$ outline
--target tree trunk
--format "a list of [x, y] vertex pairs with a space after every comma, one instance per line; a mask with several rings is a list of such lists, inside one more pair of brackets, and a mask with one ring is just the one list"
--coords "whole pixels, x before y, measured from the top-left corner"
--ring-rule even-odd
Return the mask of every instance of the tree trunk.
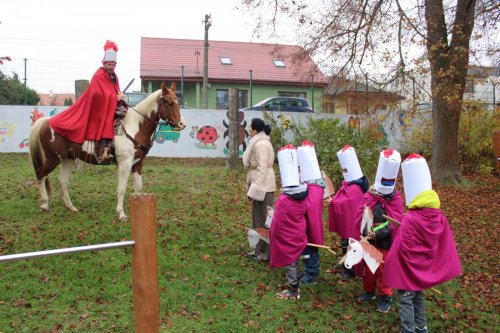
[[451, 42], [448, 44], [448, 33], [442, 0], [427, 0], [425, 10], [425, 16], [427, 27], [427, 48], [431, 71], [431, 83], [433, 102], [433, 139], [431, 167], [431, 172], [435, 181], [442, 185], [463, 185], [467, 184], [461, 172], [458, 146], [460, 118], [468, 64], [470, 38], [474, 24], [474, 16], [475, 0], [458, 0], [456, 14], [451, 35]]

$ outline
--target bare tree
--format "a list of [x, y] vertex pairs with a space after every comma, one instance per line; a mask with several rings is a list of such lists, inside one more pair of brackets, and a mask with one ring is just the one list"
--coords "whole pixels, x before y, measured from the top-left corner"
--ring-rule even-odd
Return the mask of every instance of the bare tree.
[[499, 54], [498, 25], [500, 18], [500, 3], [496, 0], [333, 0], [328, 1], [300, 0], [243, 0], [243, 5], [257, 13], [256, 33], [265, 32], [280, 36], [280, 19], [292, 20], [286, 27], [295, 26], [297, 39], [308, 55], [312, 56], [325, 71], [335, 77], [361, 74], [381, 84], [402, 83], [397, 81], [412, 79], [416, 74], [430, 72], [433, 107], [433, 141], [431, 167], [434, 180], [444, 185], [465, 184], [460, 168], [458, 145], [459, 124], [468, 66], [470, 59], [479, 62], [485, 57], [498, 67]]

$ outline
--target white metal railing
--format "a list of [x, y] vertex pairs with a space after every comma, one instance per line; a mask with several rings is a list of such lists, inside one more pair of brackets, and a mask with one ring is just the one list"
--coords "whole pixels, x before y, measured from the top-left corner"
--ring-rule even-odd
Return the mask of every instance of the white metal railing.
[[122, 241], [120, 242], [92, 245], [57, 249], [49, 250], [23, 253], [7, 255], [0, 256], [0, 262], [7, 262], [35, 258], [53, 256], [66, 254], [70, 254], [89, 251], [97, 251], [109, 249], [128, 247], [135, 245], [135, 241]]

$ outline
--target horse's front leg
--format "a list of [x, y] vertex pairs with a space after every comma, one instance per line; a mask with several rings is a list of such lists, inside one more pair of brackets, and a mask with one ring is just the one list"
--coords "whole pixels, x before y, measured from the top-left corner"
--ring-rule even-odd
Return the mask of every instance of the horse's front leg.
[[143, 160], [142, 160], [138, 162], [132, 167], [132, 171], [134, 179], [134, 193], [140, 193], [142, 190], [143, 183], [142, 182], [142, 164]]
[[118, 200], [116, 210], [118, 214], [120, 221], [127, 221], [128, 218], [124, 211], [124, 198], [126, 191], [129, 176], [132, 164], [132, 159], [124, 161], [119, 161], [118, 166], [118, 175], [117, 198]]
[[74, 160], [70, 159], [63, 159], [61, 162], [61, 169], [59, 177], [59, 181], [61, 186], [63, 197], [63, 201], [66, 208], [73, 212], [79, 211], [74, 207], [70, 198], [69, 191], [69, 179], [72, 172], [75, 164]]

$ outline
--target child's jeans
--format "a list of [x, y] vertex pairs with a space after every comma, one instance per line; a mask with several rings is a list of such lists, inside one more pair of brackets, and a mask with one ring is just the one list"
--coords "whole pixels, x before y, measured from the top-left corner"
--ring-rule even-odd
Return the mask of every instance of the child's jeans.
[[297, 261], [290, 265], [285, 267], [285, 273], [287, 281], [287, 284], [291, 286], [298, 286], [299, 284], [299, 279], [300, 273], [299, 266], [299, 262], [297, 259]]
[[421, 333], [428, 333], [426, 319], [425, 300], [422, 291], [418, 291], [398, 290], [400, 319], [400, 327], [402, 333], [414, 333], [412, 332]]
[[318, 248], [307, 246], [301, 255], [307, 258], [303, 258], [304, 268], [304, 275], [308, 281], [316, 281], [319, 276], [320, 268]]

